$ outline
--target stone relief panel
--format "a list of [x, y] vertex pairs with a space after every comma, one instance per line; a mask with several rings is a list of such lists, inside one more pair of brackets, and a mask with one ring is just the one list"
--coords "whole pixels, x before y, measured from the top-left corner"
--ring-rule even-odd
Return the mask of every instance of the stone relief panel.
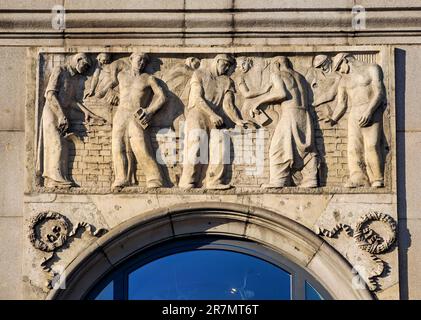
[[350, 192], [384, 192], [391, 188], [392, 164], [390, 150], [392, 140], [390, 110], [382, 65], [387, 64], [377, 51], [316, 52], [214, 53], [150, 53], [116, 52], [40, 53], [38, 57], [37, 102], [35, 116], [33, 189], [43, 192], [99, 193], [120, 192], [188, 192], [210, 190], [224, 190], [228, 193], [247, 192]]

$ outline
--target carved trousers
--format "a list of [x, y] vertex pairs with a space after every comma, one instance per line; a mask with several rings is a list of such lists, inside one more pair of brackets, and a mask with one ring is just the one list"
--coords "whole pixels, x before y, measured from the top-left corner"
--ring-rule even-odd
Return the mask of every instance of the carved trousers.
[[211, 127], [207, 122], [206, 116], [195, 110], [190, 110], [185, 122], [184, 133], [183, 171], [179, 183], [179, 187], [186, 187], [192, 185], [196, 186], [203, 169], [207, 168], [205, 180], [205, 187], [211, 187], [223, 183], [223, 178], [225, 171], [226, 164], [230, 163], [229, 144], [229, 136], [225, 134], [224, 130], [215, 129], [211, 129]]
[[112, 155], [115, 178], [114, 185], [128, 184], [130, 180], [128, 176], [128, 169], [127, 148], [126, 143], [129, 143], [138, 164], [144, 173], [146, 178], [146, 185], [153, 183], [162, 185], [162, 176], [158, 165], [153, 156], [153, 151], [149, 132], [149, 128], [145, 130], [136, 122], [132, 111], [126, 110], [120, 106], [113, 117], [112, 138]]
[[[317, 154], [313, 150], [311, 135], [312, 135], [312, 130], [308, 113], [303, 108], [292, 108], [286, 109], [284, 108], [279, 119], [271, 140], [269, 151], [270, 179], [270, 184], [275, 186], [282, 187], [289, 185], [291, 180], [302, 187], [317, 187], [317, 182], [318, 159]], [[297, 132], [301, 131], [301, 135]]]
[[367, 176], [371, 183], [378, 181], [383, 182], [382, 163], [379, 145], [381, 137], [382, 126], [381, 117], [381, 112], [377, 111], [373, 116], [372, 123], [366, 127], [360, 127], [358, 122], [361, 115], [360, 109], [354, 108], [349, 112], [348, 127], [348, 147], [347, 151], [348, 155], [348, 165], [351, 183], [364, 184], [367, 182]]

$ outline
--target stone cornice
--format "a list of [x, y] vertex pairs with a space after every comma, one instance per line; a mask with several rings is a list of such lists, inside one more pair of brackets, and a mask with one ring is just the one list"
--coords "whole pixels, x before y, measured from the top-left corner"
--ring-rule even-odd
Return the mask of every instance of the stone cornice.
[[[342, 1], [334, 2], [339, 7], [334, 7], [325, 1], [318, 2], [319, 8], [310, 7], [305, 0], [301, 7], [287, 5], [292, 1], [286, 1], [283, 9], [272, 6], [248, 1], [219, 1], [213, 6], [206, 4], [208, 8], [195, 7], [193, 2], [189, 6], [183, 1], [156, 1], [156, 3], [143, 2], [137, 5], [130, 6], [131, 1], [125, 3], [125, 8], [112, 9], [103, 5], [77, 5], [78, 1], [65, 4], [66, 12], [66, 24], [64, 30], [57, 30], [52, 27], [53, 14], [50, 7], [45, 4], [30, 8], [9, 4], [0, 6], [0, 42], [15, 39], [24, 43], [32, 44], [31, 42], [45, 43], [52, 39], [67, 41], [72, 38], [77, 44], [79, 39], [91, 39], [95, 42], [99, 40], [112, 39], [113, 44], [125, 44], [128, 39], [190, 39], [223, 39], [215, 44], [230, 44], [228, 40], [246, 39], [242, 43], [248, 39], [276, 39], [301, 38], [312, 39], [325, 38], [324, 43], [329, 42], [329, 38], [340, 38], [348, 43], [363, 44], [367, 37], [382, 37], [382, 43], [400, 43], [409, 38], [421, 38], [421, 3], [412, 1], [405, 1], [406, 5], [393, 7], [382, 1], [376, 6], [367, 1], [371, 5], [366, 7], [366, 29], [355, 30], [352, 25], [352, 6], [358, 2], [364, 5], [364, 1]], [[282, 43], [289, 40], [277, 40]], [[98, 1], [88, 1], [88, 3], [95, 3]]]

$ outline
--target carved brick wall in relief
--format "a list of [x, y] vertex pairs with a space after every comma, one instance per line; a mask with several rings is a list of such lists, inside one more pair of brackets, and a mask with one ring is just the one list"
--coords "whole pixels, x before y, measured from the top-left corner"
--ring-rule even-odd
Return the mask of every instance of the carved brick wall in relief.
[[[166, 53], [134, 54], [130, 52], [100, 53], [40, 53], [34, 142], [35, 188], [77, 192], [141, 191], [145, 188], [171, 188], [175, 190], [199, 188], [208, 189], [261, 190], [268, 188], [265, 192], [297, 186], [302, 189], [325, 187], [341, 192], [357, 187], [372, 192], [384, 186], [390, 187], [390, 122], [386, 88], [379, 51], [356, 52], [286, 53], [281, 52], [224, 54], [212, 53]], [[193, 130], [202, 130], [209, 136], [204, 140], [200, 134], [192, 135]]]

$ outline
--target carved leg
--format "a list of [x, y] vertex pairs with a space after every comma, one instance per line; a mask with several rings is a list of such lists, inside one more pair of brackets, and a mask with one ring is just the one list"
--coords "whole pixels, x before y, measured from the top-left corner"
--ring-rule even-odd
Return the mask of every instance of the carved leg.
[[43, 176], [45, 179], [45, 186], [58, 186], [67, 187], [72, 185], [72, 182], [67, 180], [65, 177], [67, 172], [62, 164], [67, 162], [62, 159], [64, 146], [63, 141], [56, 126], [57, 122], [57, 118], [47, 105], [46, 105], [43, 111], [43, 141], [44, 150], [43, 151]]
[[357, 116], [350, 113], [348, 121], [348, 147], [347, 151], [348, 155], [349, 181], [345, 184], [345, 187], [353, 188], [358, 187], [368, 186], [368, 180], [365, 171], [364, 144], [361, 127], [359, 125], [357, 119], [356, 121]]
[[163, 181], [161, 173], [158, 165], [153, 155], [153, 151], [148, 128], [145, 130], [138, 125], [135, 120], [131, 120], [129, 124], [129, 139], [131, 147], [136, 158], [138, 164], [142, 169], [145, 175], [147, 188], [155, 188], [162, 187]]
[[363, 136], [364, 142], [365, 160], [367, 168], [367, 173], [370, 181], [373, 187], [383, 187], [384, 183], [382, 165], [382, 161], [380, 152], [379, 148], [379, 144], [381, 136], [381, 124], [377, 122], [368, 127], [361, 128]]
[[317, 176], [318, 166], [318, 160], [316, 154], [312, 153], [308, 153], [310, 154], [307, 154], [304, 160], [304, 166], [302, 170], [301, 171], [303, 179], [302, 180], [300, 184], [300, 187], [305, 188], [314, 188], [318, 186]]
[[207, 170], [206, 183], [206, 188], [211, 189], [228, 189], [232, 186], [228, 184], [223, 184], [223, 179], [225, 171], [225, 165], [230, 163], [229, 136], [225, 135], [223, 130], [212, 129], [210, 133], [209, 146], [209, 165]]
[[204, 164], [208, 162], [208, 138], [207, 129], [199, 117], [194, 115], [187, 115], [185, 126], [184, 135], [183, 167], [182, 174], [179, 183], [180, 188], [188, 189], [196, 187], [199, 164]]
[[[287, 132], [286, 133], [281, 130], [285, 128], [283, 123], [280, 118], [278, 124], [273, 134], [270, 145], [269, 152], [269, 164], [270, 180], [269, 184], [262, 185], [262, 187], [267, 188], [281, 188], [287, 186], [290, 177], [291, 169], [291, 163], [293, 160], [293, 155], [288, 155], [289, 150], [285, 150], [285, 139], [287, 139], [286, 135], [291, 134]], [[288, 138], [291, 140], [291, 137]]]
[[131, 114], [120, 109], [115, 114], [113, 119], [112, 136], [112, 156], [114, 172], [115, 179], [112, 188], [116, 188], [123, 187], [128, 185], [128, 180], [126, 175], [127, 171], [127, 160], [126, 151], [125, 136], [127, 128], [128, 120]]

